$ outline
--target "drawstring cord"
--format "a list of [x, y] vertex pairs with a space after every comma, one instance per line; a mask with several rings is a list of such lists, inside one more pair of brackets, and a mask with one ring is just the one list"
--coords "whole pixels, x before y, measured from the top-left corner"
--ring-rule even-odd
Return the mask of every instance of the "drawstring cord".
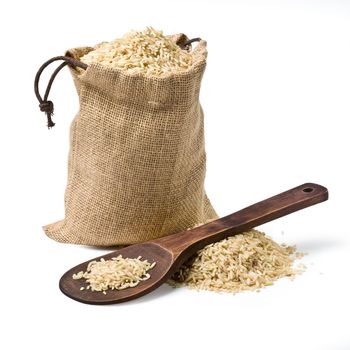
[[[39, 106], [40, 110], [46, 114], [47, 120], [47, 126], [50, 130], [55, 124], [52, 120], [52, 116], [54, 112], [54, 105], [52, 101], [48, 99], [51, 88], [55, 78], [60, 71], [67, 65], [69, 65], [74, 68], [78, 67], [83, 69], [87, 69], [88, 65], [80, 61], [70, 57], [66, 56], [59, 56], [51, 58], [47, 61], [41, 66], [36, 74], [34, 84], [34, 88], [35, 94], [39, 102]], [[44, 70], [48, 66], [52, 63], [59, 60], [63, 60], [63, 62], [55, 69], [50, 78], [43, 99], [41, 96], [39, 90], [39, 83], [41, 75]], [[190, 47], [191, 43], [196, 42], [202, 40], [199, 38], [194, 38], [178, 44], [181, 49], [188, 50]]]
[[[39, 102], [40, 111], [45, 112], [47, 119], [47, 125], [50, 130], [55, 124], [52, 120], [52, 116], [54, 111], [54, 105], [52, 101], [48, 100], [49, 94], [53, 83], [55, 78], [60, 71], [67, 65], [69, 65], [75, 68], [79, 67], [85, 70], [88, 66], [84, 63], [78, 60], [65, 56], [57, 56], [47, 61], [41, 66], [36, 74], [34, 84], [34, 88], [35, 94]], [[52, 63], [61, 60], [65, 61], [59, 65], [52, 74], [49, 81], [43, 99], [41, 96], [39, 90], [39, 83], [41, 75], [44, 70], [48, 66]]]
[[187, 50], [191, 47], [190, 46], [193, 42], [197, 42], [201, 41], [201, 38], [197, 37], [198, 38], [194, 38], [178, 44], [181, 49]]

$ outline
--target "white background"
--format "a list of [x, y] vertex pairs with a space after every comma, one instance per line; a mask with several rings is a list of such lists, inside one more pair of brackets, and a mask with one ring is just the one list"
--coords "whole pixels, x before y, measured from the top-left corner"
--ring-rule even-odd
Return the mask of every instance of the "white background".
[[[3, 1], [0, 6], [1, 51], [0, 60], [1, 118], [0, 122], [1, 178], [1, 321], [0, 349], [191, 349], [267, 349], [350, 350], [349, 303], [349, 192], [350, 34], [350, 1], [104, 1]], [[102, 253], [99, 249], [59, 244], [46, 237], [40, 226], [63, 218], [63, 196], [65, 188], [69, 125], [78, 108], [78, 101], [68, 69], [62, 72], [54, 84], [51, 97], [55, 104], [55, 127], [48, 132], [44, 114], [40, 112], [33, 91], [33, 81], [36, 70], [47, 58], [63, 54], [66, 49], [114, 39], [131, 29], [143, 29], [147, 24], [163, 30], [166, 34], [184, 32], [190, 37], [200, 36], [208, 41], [208, 64], [202, 86], [201, 101], [205, 112], [206, 146], [208, 156], [206, 186], [209, 196], [220, 215], [225, 215], [260, 200], [308, 181], [317, 182], [329, 188], [329, 201], [265, 225], [262, 229], [278, 241], [296, 245], [309, 254], [303, 260], [308, 270], [294, 281], [282, 280], [258, 293], [248, 292], [235, 295], [193, 291], [165, 286], [144, 298], [123, 304], [102, 307], [81, 304], [67, 298], [58, 289], [58, 279], [68, 268]]]

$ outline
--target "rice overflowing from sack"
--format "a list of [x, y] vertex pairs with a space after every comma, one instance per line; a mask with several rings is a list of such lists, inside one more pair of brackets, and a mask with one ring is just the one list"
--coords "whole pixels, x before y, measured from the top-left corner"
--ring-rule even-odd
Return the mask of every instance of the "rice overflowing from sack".
[[231, 292], [235, 293], [245, 290], [256, 290], [266, 286], [271, 285], [278, 279], [284, 277], [292, 277], [300, 273], [305, 270], [305, 265], [300, 265], [297, 267], [293, 267], [295, 259], [303, 256], [302, 252], [297, 254], [295, 246], [280, 245], [267, 236], [263, 233], [256, 230], [252, 230], [247, 232], [233, 236], [216, 243], [207, 246], [201, 250], [181, 267], [179, 271], [168, 282], [171, 286], [178, 287], [185, 286], [196, 289]]
[[[85, 278], [87, 285], [86, 289], [93, 291], [101, 291], [106, 295], [106, 290], [110, 289], [114, 290], [115, 289], [120, 290], [137, 286], [142, 281], [144, 281], [150, 278], [148, 271], [156, 265], [156, 262], [150, 263], [146, 260], [141, 260], [141, 255], [136, 259], [128, 258], [124, 258], [120, 255], [107, 261], [101, 257], [100, 261], [93, 261], [88, 264], [87, 271], [81, 271], [71, 277], [75, 280]], [[81, 287], [81, 291], [85, 289], [85, 287]]]
[[180, 48], [169, 36], [164, 36], [162, 31], [158, 31], [148, 26], [144, 31], [132, 31], [126, 34], [122, 37], [111, 42], [105, 42], [98, 45], [91, 51], [87, 54], [81, 57], [81, 61], [87, 64], [98, 63], [113, 68], [124, 70], [131, 74], [143, 74], [147, 76], [160, 76], [175, 72], [187, 71], [191, 66], [193, 62], [193, 55], [189, 52]]

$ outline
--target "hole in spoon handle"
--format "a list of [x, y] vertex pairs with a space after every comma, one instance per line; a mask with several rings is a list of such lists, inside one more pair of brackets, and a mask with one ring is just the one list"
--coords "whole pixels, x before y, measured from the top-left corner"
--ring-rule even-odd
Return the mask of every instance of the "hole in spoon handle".
[[314, 188], [312, 187], [308, 187], [310, 186], [303, 188], [303, 190], [301, 191], [308, 193], [315, 191], [314, 190]]

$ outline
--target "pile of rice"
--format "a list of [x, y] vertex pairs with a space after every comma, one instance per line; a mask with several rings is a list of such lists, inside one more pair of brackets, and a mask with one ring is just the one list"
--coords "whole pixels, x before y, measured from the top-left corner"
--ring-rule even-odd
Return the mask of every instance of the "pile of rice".
[[[115, 289], [120, 290], [137, 286], [142, 281], [144, 281], [150, 278], [148, 271], [156, 265], [156, 262], [150, 263], [146, 260], [141, 260], [141, 255], [136, 259], [128, 258], [124, 258], [120, 255], [107, 261], [101, 257], [100, 261], [93, 261], [88, 264], [87, 271], [80, 271], [79, 273], [72, 275], [73, 279], [80, 279], [85, 278], [87, 285], [86, 289], [93, 291], [100, 291], [106, 294], [106, 290], [110, 289], [114, 290]], [[81, 287], [81, 291], [85, 289], [85, 287]]]
[[179, 271], [168, 282], [171, 286], [178, 287], [185, 286], [196, 289], [231, 292], [235, 293], [245, 290], [255, 290], [273, 284], [273, 282], [282, 277], [293, 277], [297, 274], [301, 273], [305, 268], [304, 264], [293, 268], [295, 259], [303, 256], [302, 252], [297, 254], [295, 246], [280, 245], [267, 236], [263, 233], [256, 230], [252, 230], [228, 238], [216, 243], [207, 246], [201, 250], [181, 267]]
[[175, 72], [187, 71], [191, 66], [193, 62], [193, 56], [191, 52], [182, 49], [168, 36], [164, 36], [162, 32], [156, 30], [151, 27], [147, 27], [144, 31], [132, 31], [126, 34], [122, 37], [111, 42], [105, 42], [98, 45], [91, 51], [79, 59], [86, 64], [98, 63], [106, 66], [123, 70], [131, 74], [136, 74], [140, 73], [149, 76], [160, 76]]

